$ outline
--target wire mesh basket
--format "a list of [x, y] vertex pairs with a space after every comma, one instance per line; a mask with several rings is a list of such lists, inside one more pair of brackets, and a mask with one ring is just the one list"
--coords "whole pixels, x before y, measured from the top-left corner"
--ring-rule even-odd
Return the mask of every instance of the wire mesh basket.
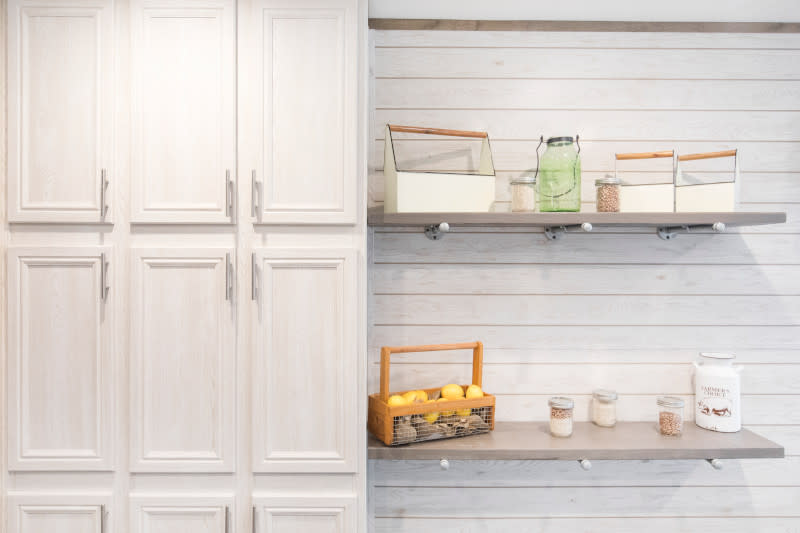
[[[401, 405], [388, 405], [391, 394], [402, 395], [410, 391], [390, 392], [390, 357], [392, 353], [406, 353], [473, 349], [473, 367], [472, 384], [482, 386], [482, 371], [483, 345], [479, 342], [467, 343], [395, 347], [382, 347], [381, 356], [380, 392], [369, 396], [368, 428], [378, 439], [391, 446], [485, 433], [494, 429], [495, 411], [495, 396], [483, 392], [483, 397]], [[422, 389], [430, 399], [435, 399], [441, 389]], [[465, 393], [469, 385], [460, 385]]]

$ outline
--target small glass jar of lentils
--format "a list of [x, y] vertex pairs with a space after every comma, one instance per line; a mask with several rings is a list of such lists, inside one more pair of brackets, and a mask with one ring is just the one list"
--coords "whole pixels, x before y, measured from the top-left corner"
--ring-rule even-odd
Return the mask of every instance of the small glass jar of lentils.
[[657, 398], [658, 412], [659, 430], [662, 435], [671, 436], [677, 436], [682, 433], [683, 421], [684, 402], [682, 398], [671, 396], [662, 396]]
[[563, 397], [551, 397], [549, 401], [550, 411], [550, 434], [556, 437], [571, 437], [573, 430], [573, 416], [574, 402], [571, 398]]
[[606, 176], [595, 181], [596, 189], [596, 208], [597, 212], [619, 212], [620, 208], [620, 192], [621, 180], [613, 176]]

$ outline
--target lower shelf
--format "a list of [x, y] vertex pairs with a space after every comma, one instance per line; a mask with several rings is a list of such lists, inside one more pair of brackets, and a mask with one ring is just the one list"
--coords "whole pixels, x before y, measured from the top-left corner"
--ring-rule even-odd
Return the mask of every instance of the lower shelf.
[[388, 447], [370, 435], [368, 446], [368, 459], [399, 460], [439, 460], [443, 458], [450, 460], [646, 460], [780, 458], [784, 457], [784, 447], [746, 429], [736, 433], [722, 433], [705, 430], [691, 422], [685, 423], [681, 437], [661, 436], [654, 422], [620, 422], [613, 428], [600, 428], [589, 422], [575, 422], [573, 435], [567, 439], [550, 436], [548, 422], [497, 422], [495, 430], [487, 434], [427, 442], [404, 446]]

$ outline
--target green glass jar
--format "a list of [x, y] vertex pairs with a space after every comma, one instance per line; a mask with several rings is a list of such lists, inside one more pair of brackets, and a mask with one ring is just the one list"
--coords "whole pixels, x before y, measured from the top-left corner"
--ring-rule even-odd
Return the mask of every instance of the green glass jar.
[[580, 211], [581, 199], [581, 177], [580, 148], [577, 135], [574, 143], [573, 137], [552, 137], [547, 140], [547, 147], [541, 158], [538, 168], [538, 193], [540, 212], [575, 212]]

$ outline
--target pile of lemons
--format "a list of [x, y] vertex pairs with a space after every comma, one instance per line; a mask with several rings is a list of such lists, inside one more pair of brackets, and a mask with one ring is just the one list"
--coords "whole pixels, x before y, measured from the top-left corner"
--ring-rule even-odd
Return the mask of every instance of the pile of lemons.
[[[466, 392], [459, 384], [449, 384], [441, 388], [439, 399], [429, 399], [427, 392], [423, 390], [415, 390], [409, 391], [401, 395], [392, 395], [388, 401], [388, 406], [402, 406], [417, 403], [426, 403], [443, 402], [466, 399], [481, 398], [485, 395], [480, 386], [474, 384], [467, 386]], [[468, 417], [471, 413], [471, 408], [463, 408], [465, 409], [447, 410], [436, 412], [426, 413], [422, 415], [427, 422], [432, 424], [438, 420], [440, 416], [448, 416], [457, 415], [461, 417]]]

